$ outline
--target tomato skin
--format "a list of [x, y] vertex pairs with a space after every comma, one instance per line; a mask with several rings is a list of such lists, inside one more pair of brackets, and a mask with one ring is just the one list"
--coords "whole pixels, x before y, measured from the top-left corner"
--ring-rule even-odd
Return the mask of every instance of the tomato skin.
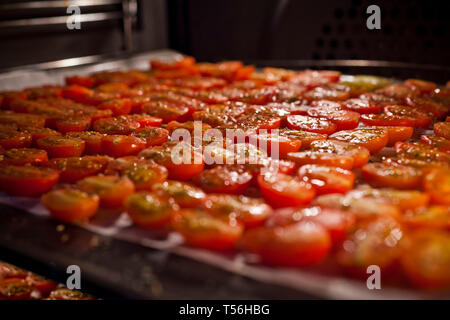
[[431, 171], [425, 176], [424, 187], [426, 192], [430, 195], [432, 203], [443, 205], [450, 205], [450, 169], [435, 169]]
[[41, 296], [47, 296], [51, 291], [55, 290], [58, 284], [57, 283], [53, 281], [37, 275], [35, 274], [29, 274], [26, 278], [25, 280], [29, 286], [30, 286], [34, 289], [40, 292]]
[[156, 146], [160, 145], [164, 143], [168, 140], [169, 136], [169, 131], [165, 129], [157, 127], [145, 127], [137, 130], [130, 135], [146, 140], [146, 147]]
[[317, 133], [322, 134], [331, 134], [337, 130], [337, 126], [329, 120], [300, 115], [293, 115], [287, 117], [288, 126], [292, 129], [300, 129], [305, 131]]
[[105, 169], [109, 161], [109, 158], [104, 156], [85, 156], [81, 157], [55, 158], [50, 160], [46, 165], [47, 167], [51, 168], [60, 172], [60, 182], [65, 183], [73, 183], [86, 177], [95, 175], [103, 172]]
[[443, 118], [447, 114], [448, 110], [446, 106], [431, 99], [426, 97], [412, 96], [408, 96], [405, 100], [407, 104], [412, 107], [421, 112], [428, 114], [432, 114], [435, 118], [439, 119]]
[[84, 151], [85, 147], [85, 142], [81, 139], [65, 137], [53, 136], [48, 137], [39, 139], [37, 142], [38, 147], [46, 151], [50, 158], [73, 157], [77, 157], [82, 155]]
[[168, 62], [160, 60], [152, 60], [150, 61], [150, 65], [151, 69], [162, 70], [172, 70], [190, 68], [194, 67], [195, 63], [195, 58], [188, 56], [182, 56], [182, 57], [172, 62], [172, 61]]
[[343, 130], [333, 134], [328, 138], [335, 140], [347, 142], [351, 144], [355, 144], [367, 148], [370, 152], [372, 154], [376, 153], [386, 146], [389, 140], [387, 130], [381, 129], [377, 130], [371, 129], [355, 129], [351, 130]]
[[328, 166], [339, 167], [345, 169], [352, 169], [354, 163], [354, 159], [347, 155], [341, 155], [325, 152], [313, 151], [309, 150], [305, 151], [290, 153], [288, 155], [288, 160], [295, 162], [297, 166], [300, 166], [310, 164], [315, 164]]
[[262, 263], [272, 266], [294, 267], [299, 268], [313, 265], [322, 261], [327, 255], [331, 247], [331, 239], [326, 229], [319, 224], [309, 221], [307, 222], [300, 222], [284, 226], [252, 228], [245, 233], [240, 242], [240, 247], [246, 252], [257, 254], [260, 258]]
[[165, 229], [170, 226], [173, 214], [178, 210], [178, 206], [173, 202], [157, 195], [157, 194], [141, 191], [142, 192], [134, 193], [127, 197], [124, 204], [125, 210], [136, 225], [150, 229]]
[[48, 160], [47, 151], [43, 150], [28, 148], [23, 148], [19, 149], [11, 149], [7, 150], [4, 154], [4, 158], [3, 163], [20, 166], [28, 164], [39, 166], [44, 165]]
[[353, 172], [337, 167], [332, 167], [309, 164], [310, 165], [305, 165], [299, 168], [297, 175], [300, 179], [311, 184], [318, 194], [335, 193], [345, 193], [353, 188], [355, 177]]
[[[162, 118], [155, 117], [145, 114], [130, 114], [132, 115], [128, 115], [124, 116], [124, 118], [129, 120], [138, 122], [140, 126], [140, 128], [153, 127], [161, 127], [162, 122]], [[138, 130], [140, 129], [135, 129]]]
[[0, 281], [0, 300], [30, 300], [31, 298], [32, 288], [28, 285], [24, 279], [12, 278]]
[[69, 132], [65, 135], [70, 138], [77, 138], [83, 140], [85, 143], [85, 151], [84, 149], [85, 154], [91, 155], [100, 154], [102, 151], [102, 140], [104, 136], [105, 135], [94, 131], [82, 131], [80, 132]]
[[17, 125], [17, 127], [21, 128], [28, 127], [44, 127], [45, 125], [45, 117], [38, 115], [23, 113], [8, 113], [4, 112], [6, 113], [0, 113], [0, 123], [5, 124], [3, 123], [9, 124], [13, 123]]
[[104, 176], [90, 176], [92, 177], [87, 177], [77, 182], [76, 187], [89, 194], [97, 194], [100, 199], [100, 206], [107, 208], [114, 208], [121, 207], [128, 196], [133, 193], [135, 189], [134, 185], [130, 179], [126, 177]]
[[7, 165], [9, 166], [0, 167], [0, 189], [4, 192], [13, 196], [26, 197], [31, 197], [38, 196], [50, 190], [55, 185], [59, 178], [59, 172], [52, 169], [29, 166], [15, 166]]
[[272, 208], [261, 199], [250, 198], [240, 195], [209, 194], [203, 203], [203, 206], [208, 212], [222, 216], [233, 216], [244, 225], [246, 229], [262, 226], [270, 215], [272, 214]]
[[436, 122], [433, 127], [434, 133], [435, 131], [436, 136], [445, 138], [446, 139], [450, 140], [450, 122]]
[[412, 88], [417, 89], [423, 94], [424, 93], [429, 93], [435, 90], [437, 86], [435, 83], [418, 79], [408, 79], [403, 83], [406, 85]]
[[326, 140], [327, 136], [328, 135], [298, 130], [293, 130], [285, 128], [286, 129], [280, 129], [279, 132], [280, 136], [285, 137], [289, 138], [288, 139], [296, 141], [297, 140], [301, 141], [300, 151], [301, 150], [302, 150], [310, 148], [312, 143], [316, 141]]
[[389, 165], [382, 163], [369, 163], [362, 167], [362, 176], [371, 186], [378, 187], [392, 187], [398, 189], [412, 189], [410, 190], [418, 189], [422, 185], [423, 177], [422, 172], [411, 167], [395, 164]]
[[421, 230], [408, 235], [407, 240], [406, 248], [401, 258], [401, 264], [405, 273], [412, 284], [418, 287], [432, 290], [447, 289], [450, 287], [450, 257], [448, 254], [448, 249], [450, 246], [450, 238], [448, 232], [433, 230]]
[[146, 147], [146, 141], [140, 138], [134, 136], [118, 135], [107, 135], [102, 138], [102, 150], [104, 154], [114, 157], [120, 157], [132, 155], [136, 155], [139, 152]]
[[224, 166], [218, 166], [211, 169], [204, 170], [198, 175], [193, 178], [194, 183], [204, 190], [209, 193], [218, 193], [241, 194], [250, 184], [253, 177], [251, 173], [240, 168], [235, 168]]
[[32, 140], [32, 135], [26, 132], [10, 131], [6, 131], [8, 132], [0, 132], [0, 146], [5, 149], [20, 148], [27, 148], [31, 146]]
[[290, 207], [301, 206], [310, 203], [316, 193], [311, 184], [298, 180], [291, 176], [279, 173], [260, 174], [257, 179], [258, 184], [265, 199], [274, 207]]
[[99, 198], [96, 194], [91, 194], [75, 189], [61, 189], [57, 190], [54, 190], [47, 193], [41, 197], [42, 204], [49, 210], [52, 217], [58, 220], [70, 223], [87, 221], [97, 212], [99, 205]]
[[198, 209], [184, 209], [175, 213], [172, 219], [172, 225], [174, 229], [181, 234], [188, 245], [193, 247], [216, 251], [227, 251], [233, 249], [240, 238], [244, 229], [242, 225], [234, 219], [229, 217], [225, 218], [217, 217]]
[[142, 107], [142, 112], [161, 119], [163, 123], [167, 123], [173, 121], [183, 121], [188, 119], [189, 115], [189, 108], [183, 105], [169, 101], [152, 101], [145, 103]]

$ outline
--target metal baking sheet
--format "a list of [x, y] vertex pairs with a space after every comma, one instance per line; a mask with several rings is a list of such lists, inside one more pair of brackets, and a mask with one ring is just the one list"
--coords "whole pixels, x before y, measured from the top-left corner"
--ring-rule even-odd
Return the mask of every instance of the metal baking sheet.
[[[183, 257], [224, 270], [232, 274], [249, 278], [257, 282], [299, 292], [298, 298], [306, 296], [336, 299], [410, 299], [449, 298], [450, 296], [437, 296], [422, 292], [413, 290], [383, 286], [381, 290], [368, 290], [364, 281], [358, 281], [343, 277], [328, 269], [325, 263], [323, 267], [307, 269], [292, 269], [270, 268], [259, 265], [248, 264], [240, 253], [230, 256], [182, 246], [182, 240], [177, 234], [173, 233], [166, 238], [162, 239], [148, 231], [133, 226], [127, 215], [122, 213], [115, 216], [98, 214], [90, 223], [80, 225], [81, 228], [103, 237], [122, 240], [132, 244], [131, 249], [140, 250], [144, 247]], [[148, 69], [148, 61], [152, 58], [173, 59], [179, 54], [172, 51], [166, 50], [143, 54], [101, 63], [96, 63], [85, 66], [76, 66], [77, 61], [68, 61], [28, 67], [22, 70], [16, 70], [0, 74], [0, 90], [20, 89], [45, 84], [62, 84], [66, 76], [72, 74], [85, 74], [102, 70]], [[48, 212], [37, 199], [11, 197], [0, 193], [0, 203], [12, 207], [21, 209], [54, 224], [48, 217]], [[104, 262], [93, 262], [92, 270], [108, 270], [108, 266]], [[188, 274], [196, 270], [182, 270]], [[153, 295], [144, 293], [144, 297], [153, 297]], [[118, 258], [111, 253], [111, 259]], [[180, 288], [184, 285], [191, 286], [180, 282]], [[51, 69], [42, 70], [43, 66]], [[0, 237], [0, 242], [5, 239]]]

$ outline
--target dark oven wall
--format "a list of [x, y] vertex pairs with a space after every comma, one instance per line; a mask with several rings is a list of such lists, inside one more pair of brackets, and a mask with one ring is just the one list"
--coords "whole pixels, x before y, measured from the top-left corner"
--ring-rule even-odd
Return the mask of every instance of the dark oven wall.
[[[68, 58], [101, 54], [114, 55], [129, 50], [136, 52], [168, 47], [167, 34], [167, 5], [166, 0], [152, 0], [148, 1], [138, 0], [125, 0], [137, 4], [137, 12], [132, 24], [132, 48], [127, 47], [124, 40], [124, 24], [121, 18], [97, 22], [82, 22], [80, 30], [68, 30], [66, 23], [46, 25], [20, 26], [11, 25], [11, 21], [31, 20], [40, 22], [44, 20], [34, 20], [47, 17], [67, 16], [67, 2], [57, 0], [51, 1], [8, 1], [2, 0], [0, 4], [0, 69]], [[111, 15], [123, 13], [123, 6], [122, 1], [94, 1], [90, 3], [111, 3], [106, 5], [80, 7], [82, 14], [105, 13]], [[28, 4], [27, 9], [22, 5]], [[40, 4], [47, 6], [41, 8]], [[58, 3], [63, 5], [58, 7]]]
[[[311, 1], [289, 0], [229, 0], [225, 1], [195, 0], [174, 0], [169, 2], [170, 24], [170, 42], [172, 47], [203, 60], [236, 59], [258, 60], [265, 59], [362, 59], [396, 61], [449, 66], [450, 30], [450, 8], [448, 0], [436, 1], [387, 1], [357, 0], [319, 0]], [[368, 30], [366, 23], [368, 16], [365, 9], [373, 3], [381, 8], [381, 30]]]

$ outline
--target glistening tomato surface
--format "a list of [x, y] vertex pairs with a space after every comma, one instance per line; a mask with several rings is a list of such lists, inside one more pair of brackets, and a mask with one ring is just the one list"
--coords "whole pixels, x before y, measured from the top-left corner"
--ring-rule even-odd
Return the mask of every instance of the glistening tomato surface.
[[249, 186], [252, 179], [252, 174], [243, 168], [237, 167], [218, 166], [214, 168], [205, 170], [193, 178], [193, 181], [200, 187], [207, 192], [212, 193], [226, 193], [237, 194], [241, 193]]
[[345, 130], [337, 132], [329, 137], [330, 139], [335, 140], [342, 141], [357, 145], [363, 147], [367, 148], [371, 153], [376, 153], [386, 146], [389, 140], [387, 130], [381, 129], [376, 130], [374, 129], [355, 129], [351, 130]]
[[31, 148], [22, 148], [18, 149], [11, 149], [7, 150], [4, 154], [3, 163], [11, 165], [24, 165], [28, 164], [35, 165], [41, 165], [45, 164], [48, 160], [47, 152], [44, 150], [35, 149]]
[[345, 193], [353, 188], [355, 177], [352, 171], [343, 169], [338, 167], [333, 167], [310, 164], [300, 167], [297, 174], [300, 179], [311, 184], [318, 194], [335, 193]]
[[369, 163], [362, 167], [362, 175], [367, 182], [372, 186], [377, 187], [390, 187], [400, 189], [410, 189], [412, 190], [420, 188], [422, 184], [423, 176], [422, 172], [414, 168], [397, 164], [388, 165], [381, 163]]
[[50, 158], [65, 157], [75, 157], [80, 156], [83, 154], [85, 147], [85, 143], [82, 139], [56, 136], [50, 136], [45, 138], [39, 139], [37, 142], [38, 147], [45, 150]]
[[308, 116], [298, 115], [291, 115], [293, 116], [288, 116], [287, 120], [288, 124], [291, 129], [300, 129], [305, 131], [317, 133], [322, 134], [331, 134], [336, 131], [337, 127], [334, 123], [329, 120], [312, 117]]

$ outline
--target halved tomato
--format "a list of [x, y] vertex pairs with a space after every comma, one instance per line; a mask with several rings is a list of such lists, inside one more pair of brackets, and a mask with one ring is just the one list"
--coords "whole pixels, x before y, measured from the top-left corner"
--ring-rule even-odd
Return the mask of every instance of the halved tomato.
[[423, 207], [416, 210], [411, 210], [406, 212], [402, 217], [402, 222], [409, 227], [414, 228], [435, 228], [439, 229], [450, 230], [450, 207], [443, 205], [434, 205], [427, 207]]
[[287, 117], [288, 126], [292, 129], [300, 129], [305, 131], [317, 133], [322, 134], [331, 134], [336, 131], [337, 127], [334, 123], [326, 119], [317, 118], [308, 116], [300, 115], [292, 115]]
[[430, 146], [438, 149], [441, 151], [445, 152], [450, 153], [450, 140], [447, 139], [442, 137], [437, 136], [423, 135], [421, 137], [421, 142]]
[[384, 113], [388, 115], [410, 118], [415, 119], [414, 126], [426, 128], [431, 124], [432, 118], [426, 113], [420, 111], [414, 108], [408, 106], [394, 105], [389, 105], [384, 107]]
[[408, 86], [409, 86], [414, 89], [418, 89], [419, 90], [421, 94], [426, 93], [430, 93], [436, 89], [437, 85], [433, 82], [417, 79], [408, 79], [403, 83]]
[[393, 164], [389, 165], [384, 163], [369, 163], [362, 167], [362, 176], [371, 186], [378, 187], [390, 187], [400, 189], [417, 189], [422, 185], [423, 175], [421, 171], [411, 167], [398, 164]]
[[163, 123], [167, 123], [171, 121], [184, 121], [188, 119], [189, 113], [189, 108], [184, 105], [170, 101], [152, 101], [145, 103], [142, 107], [142, 112], [161, 119]]
[[165, 129], [157, 127], [145, 127], [135, 130], [131, 135], [141, 139], [144, 139], [146, 142], [146, 147], [148, 147], [160, 145], [167, 141], [169, 136], [169, 131]]
[[73, 183], [86, 177], [95, 175], [104, 171], [107, 165], [110, 160], [110, 158], [103, 156], [84, 156], [82, 157], [54, 158], [47, 163], [47, 166], [60, 172], [60, 182], [67, 183]]
[[91, 155], [96, 154], [100, 154], [102, 151], [102, 140], [105, 135], [95, 131], [84, 131], [80, 132], [69, 132], [65, 135], [70, 138], [77, 138], [83, 140], [85, 143], [85, 154], [89, 154]]
[[107, 208], [114, 208], [122, 206], [127, 197], [134, 192], [135, 188], [133, 182], [127, 177], [105, 176], [90, 176], [92, 177], [87, 177], [77, 182], [76, 187], [89, 194], [95, 194], [99, 196], [101, 206]]
[[250, 184], [253, 177], [251, 173], [246, 170], [242, 167], [218, 166], [211, 169], [204, 170], [198, 175], [193, 178], [193, 181], [200, 187], [207, 192], [212, 193], [223, 193], [238, 194], [243, 192]]
[[102, 118], [97, 120], [93, 123], [93, 127], [95, 131], [106, 134], [118, 134], [127, 135], [131, 133], [137, 129], [141, 127], [140, 122], [124, 117], [126, 116], [118, 116], [120, 117], [108, 118]]
[[77, 132], [84, 131], [89, 129], [91, 123], [91, 119], [90, 117], [82, 116], [73, 116], [61, 119], [60, 119], [56, 121], [56, 126], [57, 130], [63, 133], [72, 132]]
[[206, 198], [206, 194], [203, 190], [192, 185], [187, 183], [176, 181], [170, 181], [172, 180], [159, 183], [152, 185], [152, 191], [159, 195], [167, 198], [172, 199], [182, 208], [193, 208], [199, 206], [203, 204]]
[[357, 127], [360, 119], [360, 114], [356, 112], [344, 110], [341, 106], [337, 107], [319, 106], [317, 107], [310, 108], [307, 112], [308, 115], [313, 117], [320, 118], [325, 118], [329, 120], [336, 125], [336, 130], [344, 130], [353, 129]]
[[414, 127], [416, 123], [415, 118], [407, 116], [387, 114], [363, 114], [361, 117], [361, 122], [369, 126], [405, 126]]
[[132, 108], [132, 104], [131, 100], [127, 99], [115, 99], [111, 100], [108, 100], [98, 105], [99, 110], [111, 110], [113, 116], [116, 116], [125, 115], [129, 114]]
[[42, 138], [37, 141], [38, 147], [45, 150], [50, 158], [69, 157], [77, 157], [82, 155], [84, 151], [85, 147], [85, 143], [82, 139], [66, 137], [54, 136], [47, 136], [49, 137]]
[[265, 227], [253, 228], [247, 231], [242, 238], [239, 244], [242, 250], [249, 253], [256, 254], [260, 257], [262, 263], [273, 266], [294, 267], [304, 267], [316, 264], [322, 261], [327, 255], [331, 248], [331, 241], [330, 236], [326, 229], [318, 223], [310, 221], [299, 221], [301, 222], [285, 225], [287, 226]]
[[264, 150], [273, 158], [285, 158], [289, 152], [295, 152], [299, 150], [301, 146], [302, 142], [300, 139], [291, 139], [285, 135], [283, 136], [275, 132], [275, 133], [270, 132], [268, 133], [255, 133], [250, 135], [249, 139], [250, 143], [254, 143], [256, 145], [260, 148]]
[[61, 133], [55, 130], [49, 128], [39, 127], [26, 127], [20, 130], [31, 134], [32, 136], [32, 146], [36, 146], [39, 139], [51, 136], [61, 136]]
[[291, 176], [275, 172], [271, 172], [269, 173], [258, 175], [257, 181], [263, 195], [267, 202], [269, 202], [272, 206], [277, 207], [301, 206], [310, 203], [316, 193], [314, 189], [310, 183], [299, 180]]
[[326, 152], [307, 150], [308, 151], [303, 151], [291, 153], [288, 154], [288, 159], [294, 162], [298, 166], [309, 164], [315, 164], [328, 166], [339, 167], [345, 169], [351, 169], [354, 164], [354, 160], [351, 156], [347, 155], [342, 155]]
[[395, 151], [398, 156], [411, 159], [427, 161], [428, 162], [437, 161], [441, 161], [445, 163], [450, 163], [450, 156], [448, 153], [440, 151], [436, 148], [431, 147], [431, 146], [413, 142], [397, 142], [395, 145]]
[[31, 134], [26, 132], [12, 131], [0, 131], [0, 146], [5, 149], [20, 148], [29, 148], [32, 142], [32, 136]]
[[446, 139], [450, 140], [450, 122], [436, 122], [433, 127], [434, 133], [435, 131], [436, 136], [445, 138]]
[[114, 157], [120, 157], [132, 155], [136, 155], [138, 153], [146, 147], [146, 140], [134, 136], [120, 135], [107, 135], [102, 138], [102, 152], [107, 155]]
[[329, 233], [333, 244], [339, 243], [345, 239], [348, 232], [355, 225], [355, 218], [353, 214], [342, 210], [331, 208], [323, 208], [316, 206], [307, 206], [309, 207], [295, 208], [285, 208], [276, 210], [269, 218], [266, 225], [271, 227], [278, 226], [283, 226], [293, 224], [302, 221], [304, 222], [309, 221], [322, 225]]
[[28, 283], [23, 279], [13, 278], [0, 281], [0, 300], [31, 300], [32, 287], [28, 285]]
[[348, 110], [357, 112], [361, 114], [373, 114], [380, 113], [381, 111], [381, 105], [377, 104], [369, 99], [358, 98], [354, 98], [344, 101], [342, 104], [343, 108]]
[[335, 193], [345, 193], [353, 188], [355, 177], [352, 171], [343, 169], [338, 167], [323, 166], [323, 165], [308, 164], [299, 168], [297, 175], [300, 179], [311, 184], [318, 194]]
[[376, 153], [386, 146], [389, 139], [387, 130], [381, 129], [362, 129], [345, 130], [337, 132], [331, 135], [329, 139], [347, 142], [353, 144], [367, 148], [372, 154]]
[[450, 205], [450, 169], [434, 169], [427, 174], [425, 178], [424, 187], [426, 191], [430, 196], [433, 203], [437, 204], [446, 205]]
[[450, 256], [448, 253], [450, 246], [450, 237], [448, 232], [433, 230], [421, 230], [408, 235], [406, 248], [401, 257], [401, 264], [405, 273], [413, 284], [419, 287], [431, 289], [444, 289], [450, 287]]
[[403, 126], [386, 126], [378, 127], [380, 126], [376, 126], [374, 127], [364, 127], [364, 129], [382, 129], [387, 130], [388, 134], [388, 142], [387, 146], [394, 146], [396, 142], [400, 141], [404, 141], [410, 139], [412, 136], [414, 132], [414, 128], [413, 127]]
[[9, 165], [0, 167], [0, 189], [5, 193], [16, 196], [31, 197], [40, 195], [48, 191], [55, 185], [59, 178], [59, 172], [49, 168], [44, 168], [32, 166], [15, 166]]
[[401, 226], [396, 220], [389, 217], [381, 217], [377, 219], [359, 224], [350, 237], [342, 243], [340, 250], [337, 253], [336, 259], [339, 265], [347, 272], [354, 276], [367, 278], [367, 267], [371, 265], [375, 265], [381, 268], [383, 276], [387, 277], [395, 271], [396, 265], [401, 253], [401, 241], [404, 232]]
[[301, 130], [294, 130], [287, 128], [283, 128], [278, 131], [280, 136], [285, 137], [291, 140], [300, 140], [301, 142], [301, 150], [310, 148], [312, 142], [317, 141], [326, 140], [327, 136], [328, 135], [310, 132]]
[[47, 152], [44, 150], [35, 149], [31, 148], [22, 148], [18, 149], [14, 148], [15, 149], [10, 149], [6, 151], [3, 155], [4, 156], [3, 163], [11, 165], [17, 165], [19, 166], [28, 164], [40, 166], [46, 163], [48, 160]]
[[[334, 140], [326, 140], [324, 141], [315, 141], [311, 143], [311, 151], [317, 152], [334, 154], [337, 156], [348, 158], [350, 156], [353, 160], [352, 168], [356, 168], [361, 167], [369, 161], [370, 153], [368, 149], [362, 146], [352, 144], [347, 142]], [[346, 169], [352, 169], [347, 167], [348, 163], [344, 163], [347, 165], [343, 166], [339, 165], [339, 167]], [[326, 162], [322, 164], [328, 165]]]
[[165, 229], [170, 225], [173, 214], [178, 210], [178, 206], [173, 202], [175, 201], [157, 195], [157, 194], [144, 191], [132, 194], [126, 198], [124, 205], [127, 213], [136, 225], [146, 228], [153, 229]]
[[184, 209], [174, 214], [172, 221], [173, 228], [182, 235], [186, 243], [190, 246], [217, 251], [226, 251], [234, 248], [236, 243], [241, 237], [244, 229], [242, 225], [232, 217], [222, 217], [216, 216], [199, 209]]
[[110, 161], [105, 171], [105, 174], [111, 175], [118, 175], [127, 176], [134, 183], [136, 190], [152, 190], [153, 185], [162, 183], [168, 178], [168, 170], [164, 167], [151, 160], [142, 159], [132, 156], [128, 156]]
[[211, 213], [221, 215], [230, 215], [235, 218], [247, 228], [257, 227], [262, 225], [272, 213], [272, 208], [265, 203], [263, 199], [251, 198], [240, 195], [209, 194], [204, 203], [204, 208]]
[[55, 219], [70, 223], [77, 222], [83, 222], [95, 215], [99, 206], [99, 198], [96, 194], [91, 194], [75, 189], [60, 189], [51, 191], [42, 196], [41, 200], [43, 205], [50, 211], [50, 215]]
[[203, 170], [204, 164], [203, 155], [195, 150], [191, 145], [184, 142], [167, 142], [160, 146], [156, 146], [145, 149], [140, 152], [139, 156], [144, 158], [153, 160], [159, 164], [165, 166], [169, 172], [169, 178], [179, 180], [188, 180], [197, 175]]

